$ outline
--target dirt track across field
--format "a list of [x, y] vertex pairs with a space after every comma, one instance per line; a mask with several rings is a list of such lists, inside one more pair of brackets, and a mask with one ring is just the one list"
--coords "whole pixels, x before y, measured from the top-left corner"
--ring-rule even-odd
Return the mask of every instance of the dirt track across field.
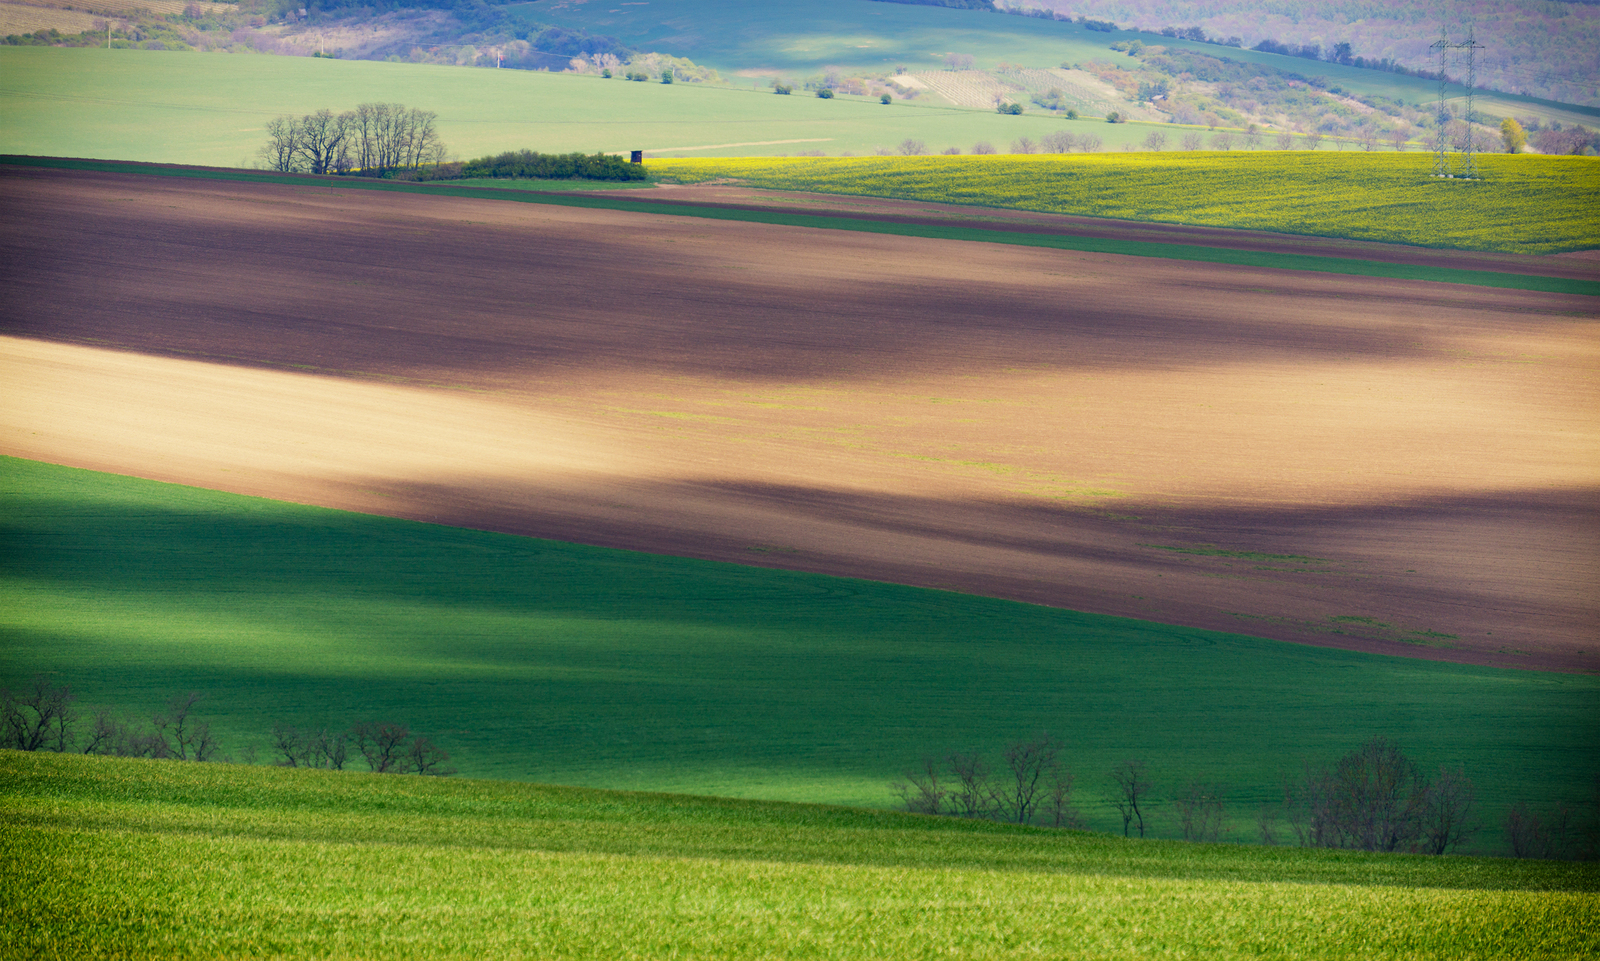
[[[1305, 642], [1475, 663], [1575, 671], [1600, 671], [1600, 327], [1594, 298], [481, 200], [61, 171], [0, 171], [0, 453], [310, 503], [605, 545], [890, 580]], [[1593, 262], [1569, 257], [1544, 273], [1595, 276]], [[1477, 267], [1481, 256], [1425, 252], [1431, 263]]]

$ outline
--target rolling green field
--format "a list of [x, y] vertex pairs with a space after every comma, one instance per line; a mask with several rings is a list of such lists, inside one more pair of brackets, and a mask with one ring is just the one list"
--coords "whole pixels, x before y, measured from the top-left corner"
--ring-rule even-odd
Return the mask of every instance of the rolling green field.
[[1480, 158], [1481, 181], [1433, 179], [1431, 155], [1274, 152], [1239, 153], [1147, 153], [1124, 155], [663, 160], [650, 163], [651, 174], [682, 182], [736, 179], [754, 186], [1003, 207], [1124, 219], [1310, 234], [1419, 245], [1526, 253], [1548, 253], [1600, 247], [1600, 161], [1588, 158], [1493, 155]]
[[[739, 71], [795, 77], [818, 75], [831, 66], [843, 72], [886, 73], [901, 65], [912, 71], [939, 69], [947, 52], [974, 55], [979, 69], [992, 69], [1003, 62], [1042, 68], [1092, 60], [1127, 63], [1126, 57], [1109, 49], [1114, 42], [1133, 40], [1269, 66], [1304, 75], [1319, 75], [1354, 93], [1426, 105], [1437, 98], [1437, 82], [1403, 75], [1127, 31], [1097, 32], [1076, 24], [966, 10], [864, 0], [833, 0], [826, 4], [778, 4], [737, 0], [672, 0], [645, 4], [514, 4], [508, 8], [540, 21], [612, 35], [640, 48], [661, 50], [717, 68], [730, 77]], [[1479, 90], [1477, 108], [1498, 115], [1536, 116], [1560, 122], [1593, 124], [1600, 110]], [[1465, 93], [1460, 85], [1450, 84], [1446, 94], [1454, 99]], [[1437, 23], [1419, 29], [1435, 31]]]
[[[211, 692], [202, 709], [236, 758], [256, 744], [264, 761], [273, 722], [343, 726], [364, 719], [402, 720], [446, 746], [464, 775], [625, 789], [890, 806], [889, 781], [925, 755], [972, 747], [989, 751], [1044, 729], [1063, 739], [1091, 828], [1121, 827], [1106, 799], [1110, 767], [1130, 756], [1147, 760], [1161, 796], [1200, 775], [1225, 783], [1235, 840], [1255, 840], [1254, 815], [1306, 761], [1330, 761], [1374, 733], [1394, 737], [1427, 770], [1463, 763], [1478, 785], [1489, 825], [1477, 850], [1500, 851], [1504, 806], [1519, 799], [1587, 808], [1600, 747], [1599, 679], [1365, 655], [908, 587], [617, 551], [352, 514], [9, 459], [0, 462], [0, 516], [4, 516], [0, 685], [16, 687], [41, 670], [74, 687], [86, 707], [107, 705], [147, 715], [177, 692]], [[1165, 801], [1157, 802], [1157, 835], [1175, 832]]]
[[345, 111], [368, 101], [398, 102], [436, 112], [443, 141], [463, 159], [525, 147], [546, 153], [645, 150], [700, 156], [780, 155], [819, 150], [831, 155], [892, 150], [905, 138], [922, 139], [935, 149], [990, 141], [1002, 151], [1017, 136], [1039, 139], [1053, 130], [1093, 131], [1111, 149], [1143, 140], [1149, 126], [1061, 120], [1039, 115], [1015, 117], [918, 102], [884, 106], [875, 99], [841, 96], [829, 102], [801, 94], [784, 97], [756, 89], [631, 82], [567, 74], [293, 57], [0, 46], [0, 153], [149, 161], [222, 166], [250, 166], [265, 139], [264, 124], [275, 116], [328, 108]]
[[881, 812], [498, 783], [0, 752], [0, 942], [11, 957], [89, 957], [900, 958], [1576, 958], [1600, 952], [1600, 873], [1592, 865], [1346, 853], [1141, 841]]

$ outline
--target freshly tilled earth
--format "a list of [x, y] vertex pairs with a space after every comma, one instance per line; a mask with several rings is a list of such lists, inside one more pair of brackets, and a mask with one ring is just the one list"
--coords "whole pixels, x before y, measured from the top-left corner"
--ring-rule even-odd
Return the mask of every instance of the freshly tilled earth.
[[[1586, 672], [1600, 670], [1600, 354], [1594, 298], [484, 200], [111, 174], [10, 169], [0, 173], [0, 453], [282, 499], [572, 541], [909, 583], [1309, 643], [1474, 663]], [[1335, 254], [1528, 272], [1531, 262], [1327, 241]], [[662, 199], [824, 209], [831, 201], [686, 186]], [[949, 212], [872, 201], [873, 216], [936, 220]], [[1592, 259], [1552, 258], [1548, 274], [1594, 276]], [[1117, 229], [1027, 214], [1027, 229]], [[1319, 242], [1288, 237], [1282, 249], [1317, 253]], [[1270, 234], [1239, 241], [1272, 250]]]

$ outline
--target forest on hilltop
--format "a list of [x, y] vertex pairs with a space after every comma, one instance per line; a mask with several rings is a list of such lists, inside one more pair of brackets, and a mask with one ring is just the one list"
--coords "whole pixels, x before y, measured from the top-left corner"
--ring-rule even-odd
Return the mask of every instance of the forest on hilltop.
[[1430, 47], [1444, 27], [1453, 41], [1465, 39], [1470, 24], [1476, 40], [1486, 48], [1477, 56], [1478, 85], [1575, 104], [1600, 105], [1600, 3], [1551, 0], [996, 0], [996, 7], [1007, 12], [1047, 12], [1060, 16], [1110, 21], [1124, 28], [1158, 31], [1165, 27], [1200, 27], [1209, 38], [1235, 38], [1247, 49], [1267, 40], [1289, 45], [1349, 43], [1354, 53], [1374, 60], [1389, 59], [1412, 69], [1432, 69], [1438, 62]]

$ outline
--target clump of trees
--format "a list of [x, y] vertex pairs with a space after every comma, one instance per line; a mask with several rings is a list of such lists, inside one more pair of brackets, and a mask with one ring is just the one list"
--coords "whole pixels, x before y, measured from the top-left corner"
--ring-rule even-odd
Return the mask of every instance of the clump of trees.
[[1082, 829], [1083, 820], [1071, 802], [1075, 776], [1061, 763], [1062, 742], [1043, 732], [1031, 739], [1014, 741], [1003, 749], [998, 770], [979, 752], [952, 752], [941, 758], [925, 758], [920, 769], [910, 771], [891, 785], [909, 812]]
[[69, 685], [54, 686], [45, 675], [37, 675], [30, 689], [19, 692], [0, 690], [0, 748], [27, 751], [47, 750], [62, 753], [82, 747], [82, 754], [201, 761], [218, 760], [220, 747], [207, 722], [194, 716], [194, 708], [205, 696], [195, 691], [169, 698], [165, 708], [146, 720], [124, 717], [104, 709], [94, 712], [86, 731], [79, 731], [84, 718]]
[[[122, 716], [103, 709], [95, 711], [86, 729], [80, 728], [82, 717], [69, 685], [54, 686], [45, 675], [37, 675], [29, 689], [19, 692], [0, 688], [0, 749], [28, 751], [80, 752], [93, 755], [201, 762], [233, 761], [224, 755], [208, 721], [197, 716], [194, 708], [207, 698], [202, 692], [189, 692], [169, 698], [164, 709], [145, 719]], [[282, 766], [342, 770], [352, 757], [361, 757], [373, 772], [447, 776], [457, 772], [449, 763], [449, 754], [426, 737], [412, 734], [407, 725], [386, 721], [361, 722], [344, 731], [277, 724], [271, 732], [275, 762]], [[253, 747], [246, 762], [253, 764]]]
[[521, 150], [475, 159], [460, 165], [459, 169], [442, 171], [451, 177], [477, 178], [589, 179], [610, 181], [645, 180], [646, 174], [642, 165], [633, 164], [618, 156], [597, 153], [591, 156], [579, 153], [563, 154], [544, 154], [526, 150]]
[[443, 164], [448, 152], [436, 129], [436, 113], [398, 104], [368, 103], [337, 115], [327, 108], [298, 118], [286, 114], [267, 123], [268, 140], [259, 153], [266, 167], [274, 171], [322, 174], [352, 174], [374, 177], [389, 177]]
[[273, 762], [280, 766], [340, 770], [355, 756], [360, 756], [372, 772], [448, 776], [457, 772], [448, 765], [449, 754], [426, 737], [412, 734], [407, 725], [391, 722], [361, 722], [344, 731], [335, 731], [325, 727], [303, 729], [287, 724], [276, 724], [272, 730]]
[[[1286, 818], [1294, 843], [1306, 847], [1443, 855], [1459, 849], [1482, 829], [1474, 786], [1462, 767], [1442, 767], [1430, 777], [1389, 738], [1377, 735], [1330, 764], [1310, 767], [1285, 785], [1283, 801], [1262, 804], [1255, 821], [1263, 844], [1279, 844], [1282, 821]], [[928, 759], [891, 786], [908, 812], [1081, 828], [1084, 820], [1072, 803], [1074, 777], [1063, 761], [1061, 743], [1045, 734], [1007, 745], [997, 766], [977, 750]], [[1120, 818], [1124, 837], [1149, 837], [1157, 824], [1188, 841], [1215, 842], [1227, 839], [1226, 789], [1215, 781], [1198, 776], [1161, 792], [1143, 760], [1129, 759], [1109, 771], [1109, 804]], [[1594, 812], [1581, 815], [1566, 804], [1537, 810], [1522, 802], [1510, 806], [1504, 827], [1514, 857], [1579, 859], [1600, 857], [1600, 777], [1594, 783]]]

